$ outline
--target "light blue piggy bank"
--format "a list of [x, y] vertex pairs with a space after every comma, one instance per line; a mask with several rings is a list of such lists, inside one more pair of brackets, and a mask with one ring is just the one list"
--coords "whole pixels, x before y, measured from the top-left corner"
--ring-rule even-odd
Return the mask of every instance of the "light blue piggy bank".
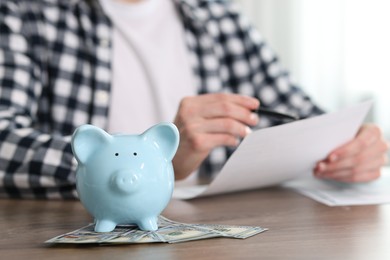
[[72, 137], [71, 141], [73, 152], [78, 163], [76, 184], [80, 200], [89, 213], [95, 217], [95, 232], [110, 232], [119, 224], [136, 224], [141, 230], [156, 230], [158, 217], [170, 201], [174, 186], [174, 177], [172, 160], [177, 150], [179, 142], [179, 134], [175, 125], [170, 123], [161, 123], [150, 128], [140, 135], [110, 135], [100, 128], [90, 125], [84, 125], [77, 128]]

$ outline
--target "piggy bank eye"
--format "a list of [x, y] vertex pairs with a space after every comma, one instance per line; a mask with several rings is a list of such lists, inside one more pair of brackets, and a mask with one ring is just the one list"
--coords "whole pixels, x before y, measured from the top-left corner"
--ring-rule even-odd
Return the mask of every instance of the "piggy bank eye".
[[135, 152], [132, 154], [135, 156], [137, 156], [137, 153]]
[[115, 153], [115, 156], [119, 156], [119, 153]]

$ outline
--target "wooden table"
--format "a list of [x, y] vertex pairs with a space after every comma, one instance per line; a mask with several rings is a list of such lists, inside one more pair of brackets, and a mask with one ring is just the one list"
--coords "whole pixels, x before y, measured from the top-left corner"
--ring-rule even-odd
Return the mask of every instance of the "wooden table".
[[244, 240], [220, 238], [173, 244], [162, 243], [100, 246], [96, 245], [60, 245], [55, 246], [44, 244], [45, 240], [81, 227], [90, 222], [91, 218], [78, 201], [43, 201], [21, 200], [0, 200], [0, 259], [156, 259], [328, 259], [390, 259], [390, 205], [345, 207], [328, 207], [289, 190], [278, 187], [186, 201], [173, 200], [162, 214], [173, 220], [188, 223], [206, 223], [262, 226], [270, 229], [266, 232]]

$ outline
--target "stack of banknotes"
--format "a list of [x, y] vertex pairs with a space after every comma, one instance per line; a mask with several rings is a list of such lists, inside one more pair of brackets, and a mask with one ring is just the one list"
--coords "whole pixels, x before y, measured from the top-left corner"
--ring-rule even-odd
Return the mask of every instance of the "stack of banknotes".
[[45, 243], [72, 243], [81, 244], [102, 243], [119, 244], [142, 243], [150, 243], [159, 242], [174, 243], [219, 237], [226, 237], [231, 238], [244, 239], [266, 231], [268, 229], [254, 226], [240, 226], [209, 224], [189, 224], [176, 222], [168, 219], [162, 216], [159, 216], [158, 224], [159, 228], [155, 231], [143, 231], [134, 225], [122, 225], [118, 226], [111, 232], [102, 233], [94, 232], [94, 224], [90, 224], [82, 228], [53, 238], [46, 241]]

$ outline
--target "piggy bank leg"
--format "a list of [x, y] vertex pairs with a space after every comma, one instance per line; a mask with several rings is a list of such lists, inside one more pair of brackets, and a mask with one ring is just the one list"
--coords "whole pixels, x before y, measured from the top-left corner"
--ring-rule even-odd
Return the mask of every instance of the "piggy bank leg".
[[110, 232], [115, 229], [116, 225], [117, 224], [112, 221], [108, 220], [96, 220], [95, 227], [95, 232]]
[[145, 218], [139, 221], [137, 224], [140, 229], [146, 231], [154, 231], [158, 229], [157, 218], [158, 217], [152, 217], [148, 218]]

